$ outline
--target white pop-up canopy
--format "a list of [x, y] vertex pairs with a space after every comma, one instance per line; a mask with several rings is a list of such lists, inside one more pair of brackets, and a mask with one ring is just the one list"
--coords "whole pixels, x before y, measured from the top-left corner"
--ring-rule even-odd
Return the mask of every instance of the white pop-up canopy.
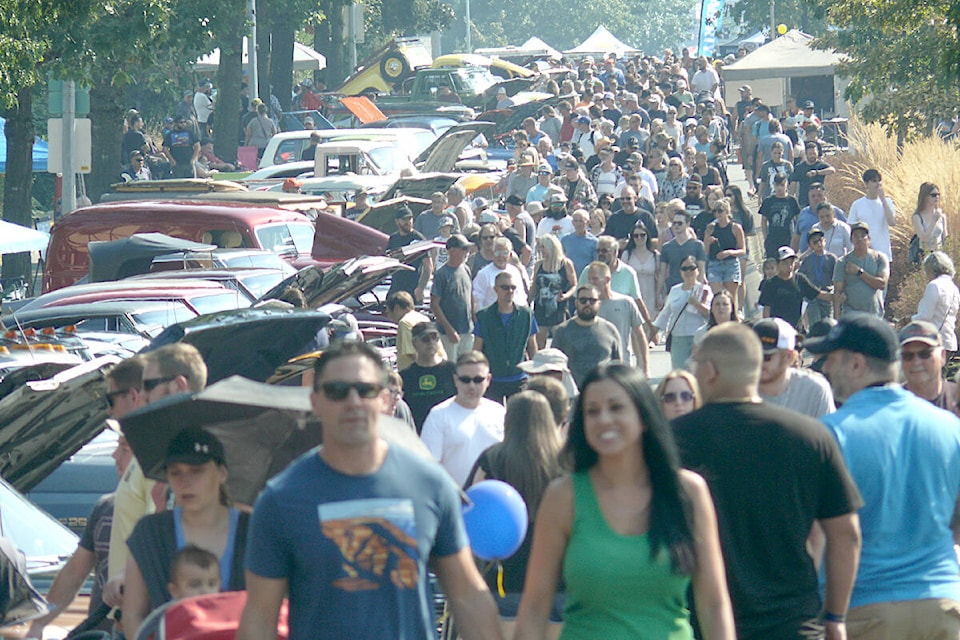
[[[293, 71], [311, 71], [324, 69], [326, 65], [325, 56], [311, 48], [300, 43], [294, 43]], [[215, 72], [219, 66], [220, 50], [216, 48], [214, 51], [198, 59], [194, 64], [194, 69], [199, 72], [208, 73]], [[246, 36], [243, 40], [242, 63], [243, 67], [248, 64], [248, 52], [247, 39]]]
[[44, 232], [25, 227], [20, 225], [0, 220], [0, 254], [7, 254], [46, 250], [49, 240], [49, 234]]
[[640, 53], [640, 51], [624, 43], [617, 38], [605, 27], [601, 25], [585, 40], [578, 47], [564, 51], [565, 56], [582, 57], [589, 55], [596, 57], [602, 57], [612, 52], [616, 53], [618, 58], [630, 54]]

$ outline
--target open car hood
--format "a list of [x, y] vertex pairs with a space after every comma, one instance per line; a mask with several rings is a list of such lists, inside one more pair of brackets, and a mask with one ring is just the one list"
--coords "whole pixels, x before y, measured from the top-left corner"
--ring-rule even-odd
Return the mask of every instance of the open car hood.
[[[279, 284], [262, 296], [257, 303], [278, 298], [289, 287], [299, 288], [304, 294], [309, 308], [316, 308], [326, 304], [338, 303], [371, 290], [391, 274], [399, 270], [413, 270], [410, 266], [394, 257], [368, 256], [351, 259], [334, 267], [325, 273], [319, 266], [310, 266], [302, 269]], [[417, 253], [404, 259], [408, 262], [421, 254]]]
[[[543, 99], [529, 100], [508, 110], [496, 110], [490, 113], [490, 120], [496, 120], [495, 130], [493, 135], [498, 136], [521, 128], [522, 121], [528, 117], [535, 117], [545, 105], [555, 106], [569, 96], [550, 96]], [[487, 119], [484, 114], [480, 114], [477, 119]]]
[[450, 128], [414, 159], [414, 165], [422, 172], [448, 172], [454, 170], [457, 161], [462, 153], [477, 136], [482, 135], [488, 138], [495, 132], [496, 127], [494, 123], [478, 121], [474, 121], [459, 124]]
[[146, 351], [177, 342], [190, 343], [199, 350], [208, 368], [208, 385], [232, 375], [238, 375], [260, 382], [270, 377], [278, 367], [303, 351], [316, 335], [330, 320], [329, 314], [320, 311], [269, 307], [236, 310], [207, 315], [169, 326], [157, 337]]
[[122, 360], [119, 356], [107, 355], [75, 366], [44, 380], [32, 381], [18, 387], [0, 400], [0, 474], [20, 492], [27, 492], [104, 429], [106, 417], [105, 387], [105, 371]]

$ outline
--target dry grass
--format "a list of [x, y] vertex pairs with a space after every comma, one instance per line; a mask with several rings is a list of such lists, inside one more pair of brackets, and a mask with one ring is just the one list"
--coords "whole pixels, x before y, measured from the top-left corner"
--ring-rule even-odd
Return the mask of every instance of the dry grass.
[[907, 263], [907, 245], [912, 234], [911, 217], [917, 206], [917, 195], [921, 182], [932, 182], [940, 187], [942, 206], [947, 215], [950, 234], [945, 251], [960, 265], [960, 243], [954, 242], [960, 231], [960, 148], [937, 138], [921, 138], [909, 142], [898, 152], [896, 139], [889, 137], [881, 126], [865, 124], [852, 117], [849, 126], [849, 150], [827, 159], [837, 169], [837, 173], [829, 178], [826, 185], [831, 202], [848, 212], [852, 202], [863, 195], [862, 172], [873, 167], [881, 172], [886, 195], [893, 200], [897, 213], [897, 225], [891, 232], [894, 254], [888, 300], [888, 316], [896, 319], [907, 318], [915, 312], [925, 285], [922, 273]]

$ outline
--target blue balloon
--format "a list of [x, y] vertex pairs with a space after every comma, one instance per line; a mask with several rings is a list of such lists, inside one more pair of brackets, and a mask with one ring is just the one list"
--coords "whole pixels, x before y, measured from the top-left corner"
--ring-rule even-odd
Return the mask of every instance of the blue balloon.
[[473, 504], [463, 506], [463, 517], [473, 553], [482, 560], [490, 561], [506, 559], [513, 555], [521, 545], [526, 535], [528, 524], [528, 515], [525, 502], [515, 488], [504, 482], [496, 480], [485, 480], [470, 487], [466, 492]]

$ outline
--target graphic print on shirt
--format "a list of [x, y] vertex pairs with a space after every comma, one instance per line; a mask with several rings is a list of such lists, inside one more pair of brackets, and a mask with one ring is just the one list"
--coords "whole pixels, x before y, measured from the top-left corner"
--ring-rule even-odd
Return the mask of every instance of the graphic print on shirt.
[[322, 533], [336, 545], [340, 552], [342, 560], [340, 567], [342, 575], [331, 583], [333, 587], [350, 592], [377, 590], [388, 583], [399, 589], [416, 589], [419, 577], [416, 526], [413, 502], [408, 499], [385, 498], [342, 501], [320, 505], [317, 510]]

